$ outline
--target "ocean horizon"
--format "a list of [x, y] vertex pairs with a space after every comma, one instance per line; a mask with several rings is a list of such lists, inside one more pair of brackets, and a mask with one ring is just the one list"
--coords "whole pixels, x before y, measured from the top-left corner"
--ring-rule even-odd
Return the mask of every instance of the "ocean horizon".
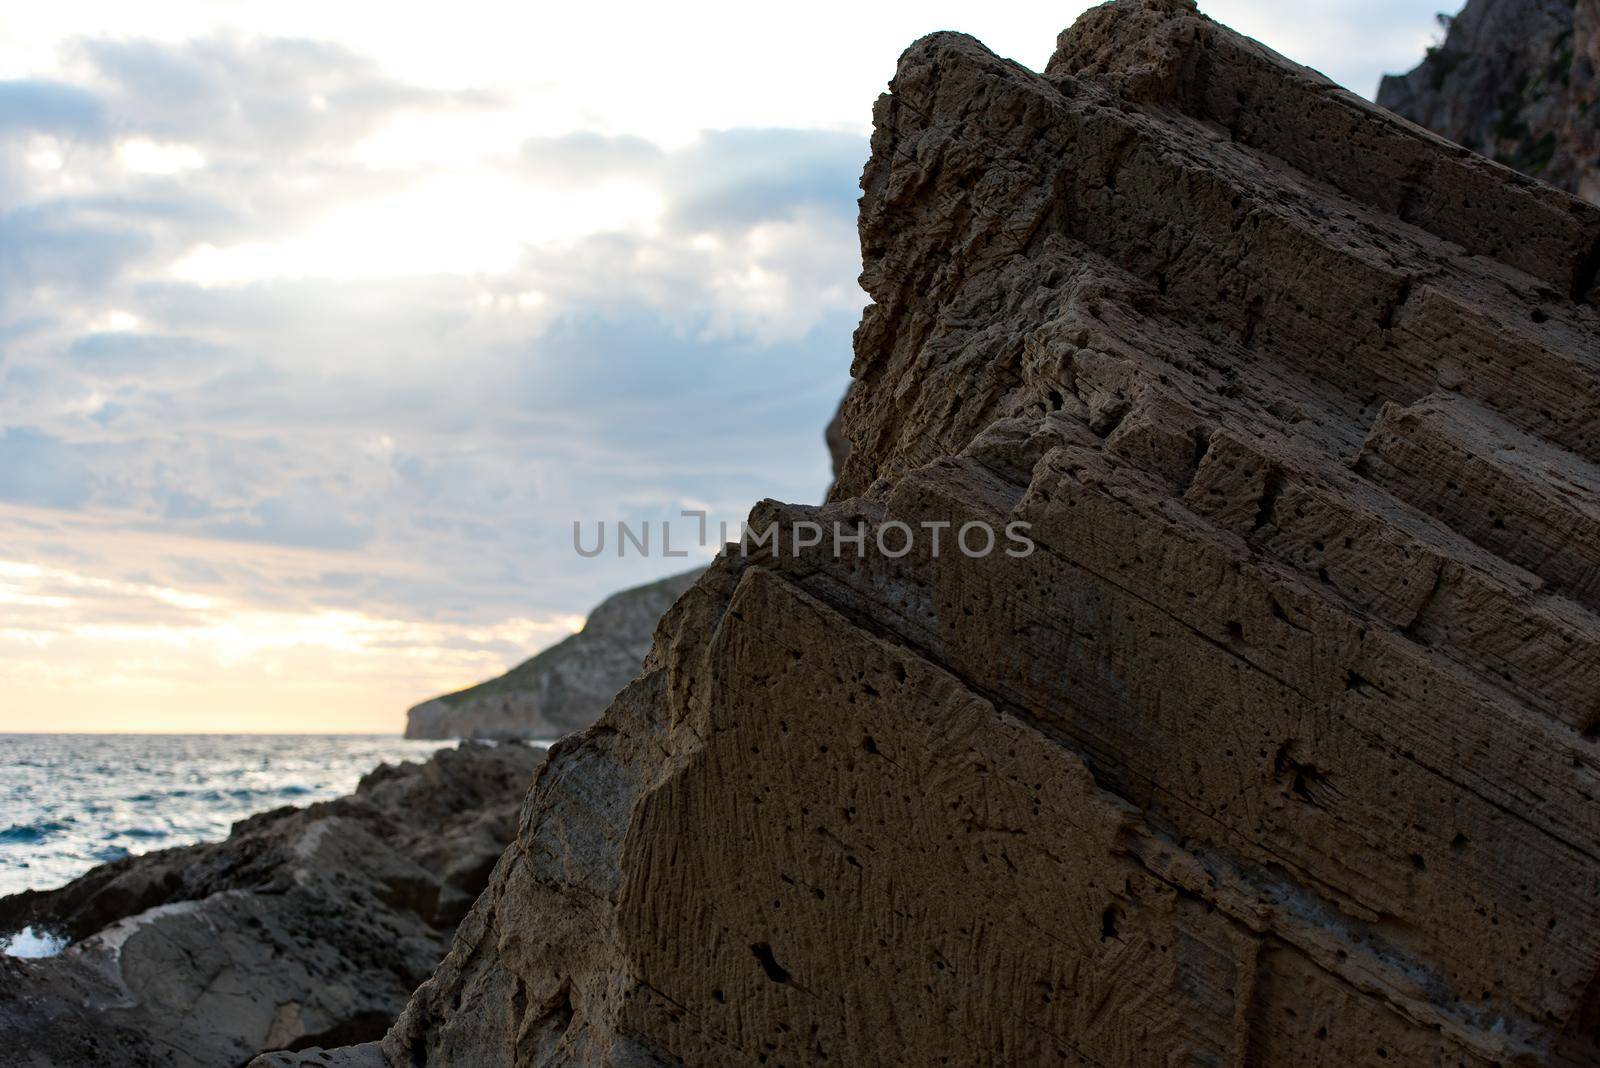
[[351, 793], [363, 775], [384, 763], [426, 759], [437, 750], [457, 744], [450, 740], [405, 740], [400, 734], [212, 733], [142, 732], [110, 733], [11, 732], [0, 735], [0, 888], [0, 896], [59, 887], [95, 867], [129, 855], [225, 838], [236, 820], [287, 805], [304, 805]]

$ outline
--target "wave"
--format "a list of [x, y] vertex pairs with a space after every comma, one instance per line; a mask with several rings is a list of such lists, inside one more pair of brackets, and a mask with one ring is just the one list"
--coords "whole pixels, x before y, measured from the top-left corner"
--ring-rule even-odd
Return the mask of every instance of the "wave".
[[439, 747], [438, 742], [314, 736], [29, 735], [9, 737], [0, 749], [0, 895], [60, 885], [101, 863], [146, 850], [226, 838], [232, 824], [250, 813], [346, 795], [376, 764], [426, 757]]
[[24, 824], [14, 824], [4, 831], [0, 831], [0, 844], [34, 844], [39, 843], [50, 837], [70, 830], [72, 821], [48, 820], [40, 820]]

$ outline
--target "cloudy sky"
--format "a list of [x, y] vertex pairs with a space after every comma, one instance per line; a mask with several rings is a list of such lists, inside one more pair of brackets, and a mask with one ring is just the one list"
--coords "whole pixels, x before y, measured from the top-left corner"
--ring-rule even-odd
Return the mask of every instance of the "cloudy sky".
[[[696, 507], [736, 522], [759, 497], [817, 500], [829, 477], [820, 432], [847, 380], [851, 332], [862, 305], [853, 215], [872, 104], [905, 44], [931, 29], [961, 28], [1036, 70], [1082, 3], [524, 4], [401, 5], [295, 0], [59, 0], [0, 9], [0, 730], [399, 730], [408, 704], [491, 675], [571, 631], [604, 593], [682, 568], [684, 560], [579, 559], [571, 549], [572, 521], [659, 520]], [[1412, 66], [1433, 35], [1436, 0], [1215, 0], [1203, 9], [1370, 97], [1381, 72]]]

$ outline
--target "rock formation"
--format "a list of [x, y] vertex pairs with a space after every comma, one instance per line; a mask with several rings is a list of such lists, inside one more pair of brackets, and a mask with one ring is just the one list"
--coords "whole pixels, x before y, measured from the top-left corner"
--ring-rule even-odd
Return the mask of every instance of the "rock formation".
[[825, 427], [824, 440], [830, 456], [832, 477], [835, 483], [842, 473], [848, 456], [849, 444], [844, 432], [843, 420], [845, 408], [849, 398], [848, 388], [833, 416]]
[[484, 885], [515, 828], [517, 809], [543, 752], [527, 746], [470, 746], [441, 752], [425, 764], [384, 765], [365, 777], [354, 794], [334, 801], [264, 813], [237, 823], [228, 840], [130, 857], [95, 869], [59, 890], [0, 898], [0, 931], [30, 925], [64, 933], [74, 942], [61, 956], [40, 960], [0, 959], [0, 1061], [17, 1068], [110, 1065], [125, 1068], [237, 1065], [263, 1050], [360, 1041], [382, 1035], [412, 991], [442, 957], [454, 928]]
[[[1083, 16], [1040, 76], [952, 33], [914, 43], [878, 105], [859, 223], [870, 306], [857, 333], [845, 471], [826, 506], [758, 505], [751, 526], [780, 525], [782, 551], [729, 549], [663, 619], [644, 669], [593, 728], [555, 745], [530, 794], [519, 833], [443, 961], [380, 1045], [269, 1059], [275, 1065], [513, 1066], [924, 1065], [1578, 1066], [1600, 1064], [1600, 595], [1600, 210], [1428, 134], [1170, 0], [1119, 0]], [[1031, 554], [957, 552], [956, 533], [1028, 522]], [[810, 521], [868, 535], [861, 545], [798, 536]]]
[[408, 711], [406, 737], [414, 739], [472, 738], [479, 739], [518, 738], [552, 740], [592, 724], [621, 689], [639, 672], [656, 624], [677, 597], [700, 575], [698, 569], [614, 594], [593, 610], [581, 631], [538, 654], [503, 675], [473, 687], [426, 701]]
[[1445, 39], [1410, 73], [1383, 78], [1378, 103], [1467, 147], [1600, 203], [1600, 0], [1472, 0], [1449, 22]]

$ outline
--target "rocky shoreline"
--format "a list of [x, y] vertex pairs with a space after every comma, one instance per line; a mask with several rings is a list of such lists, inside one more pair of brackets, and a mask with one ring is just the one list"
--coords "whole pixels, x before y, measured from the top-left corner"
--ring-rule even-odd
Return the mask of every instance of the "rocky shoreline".
[[[859, 221], [869, 306], [857, 333], [853, 385], [829, 434], [838, 476], [824, 506], [759, 503], [750, 524], [780, 530], [781, 553], [725, 553], [672, 591], [641, 668], [595, 723], [542, 752], [470, 745], [369, 775], [350, 798], [246, 819], [226, 842], [129, 858], [55, 891], [0, 900], [0, 927], [47, 926], [74, 939], [58, 958], [0, 961], [0, 1045], [29, 1065], [253, 1065], [260, 1068], [1026, 1064], [1588, 1068], [1600, 1059], [1600, 211], [1432, 135], [1200, 15], [1188, 0], [1114, 0], [1067, 29], [1042, 75], [949, 32], [913, 43], [876, 108]], [[1032, 554], [841, 553], [794, 536], [800, 523], [859, 529], [1028, 525]], [[544, 706], [483, 703], [510, 684], [426, 713], [476, 715], [474, 731], [553, 717]]]
[[[1585, 1067], [1600, 1063], [1600, 723], [1600, 363], [1600, 209], [1431, 135], [1172, 0], [1118, 0], [1083, 15], [1038, 75], [955, 33], [914, 43], [878, 105], [859, 223], [870, 305], [857, 332], [844, 469], [824, 507], [761, 503], [751, 525], [778, 524], [794, 553], [722, 556], [659, 625], [645, 668], [594, 727], [556, 745], [532, 788], [519, 834], [437, 969], [380, 1044], [264, 1057], [272, 1065], [672, 1066], [1009, 1064]], [[798, 524], [1001, 526], [1030, 523], [1033, 555], [843, 554], [797, 544]]]
[[260, 1051], [359, 1042], [380, 1036], [443, 955], [454, 929], [482, 888], [515, 829], [519, 805], [546, 751], [531, 746], [464, 744], [423, 762], [381, 766], [364, 777], [354, 794], [302, 808], [284, 807], [239, 821], [227, 840], [133, 856], [97, 868], [59, 889], [0, 898], [0, 930], [43, 929], [63, 935], [71, 944], [58, 956], [34, 960], [0, 957], [0, 1043], [9, 1065], [30, 1066], [113, 1064], [119, 1067], [242, 1064]]

